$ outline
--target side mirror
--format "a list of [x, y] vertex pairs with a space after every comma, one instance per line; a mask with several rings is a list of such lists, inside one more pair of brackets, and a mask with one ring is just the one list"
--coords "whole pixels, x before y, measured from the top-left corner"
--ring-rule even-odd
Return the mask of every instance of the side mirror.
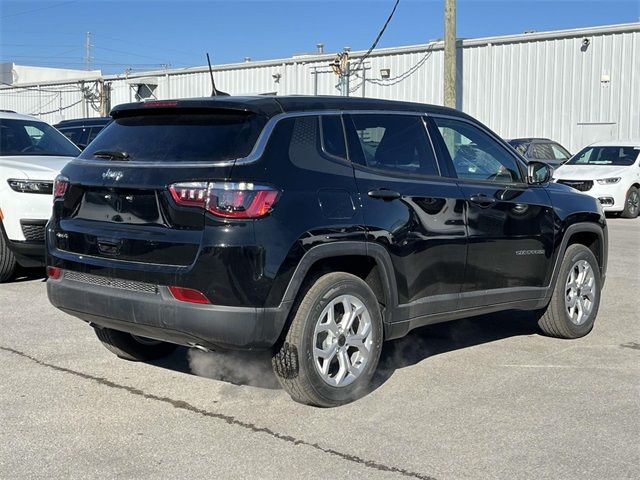
[[553, 168], [548, 164], [543, 162], [533, 161], [528, 162], [528, 170], [527, 179], [528, 183], [534, 185], [538, 185], [543, 184], [549, 182], [552, 177], [553, 172]]

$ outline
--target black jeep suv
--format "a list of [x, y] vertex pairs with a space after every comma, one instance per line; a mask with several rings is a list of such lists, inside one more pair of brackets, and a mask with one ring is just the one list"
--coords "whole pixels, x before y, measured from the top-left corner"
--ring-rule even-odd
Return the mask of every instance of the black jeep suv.
[[574, 338], [586, 335], [594, 325], [606, 272], [607, 234], [605, 219], [597, 200], [563, 185], [551, 183], [548, 165], [524, 160], [500, 138], [468, 115], [442, 107], [389, 101], [332, 97], [226, 97], [137, 103], [119, 106], [111, 112], [113, 121], [56, 180], [53, 217], [47, 227], [49, 296], [54, 306], [91, 324], [103, 344], [118, 356], [132, 360], [151, 360], [171, 353], [177, 344], [207, 349], [273, 349], [273, 369], [285, 389], [296, 401], [328, 407], [351, 401], [366, 392], [377, 365], [383, 341], [400, 337], [418, 326], [507, 309], [535, 311], [542, 331], [555, 337]]

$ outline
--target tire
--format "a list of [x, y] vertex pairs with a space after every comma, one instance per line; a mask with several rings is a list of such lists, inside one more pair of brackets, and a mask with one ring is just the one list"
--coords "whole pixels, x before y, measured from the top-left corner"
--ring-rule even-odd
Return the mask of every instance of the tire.
[[624, 209], [620, 215], [624, 218], [628, 218], [632, 219], [638, 217], [640, 210], [640, 193], [637, 187], [632, 186], [627, 193], [625, 200], [625, 205]]
[[[594, 254], [585, 246], [580, 244], [573, 244], [567, 248], [560, 269], [551, 300], [546, 309], [542, 311], [537, 324], [545, 334], [556, 338], [573, 339], [585, 336], [592, 330], [598, 311], [601, 295], [601, 285], [600, 270]], [[590, 270], [591, 275], [584, 273], [585, 286], [581, 284], [581, 274]], [[585, 293], [587, 285], [591, 285], [591, 297]]]
[[93, 327], [98, 338], [105, 347], [120, 358], [132, 361], [149, 361], [159, 359], [170, 355], [179, 345], [135, 336], [128, 333], [107, 328]]
[[[356, 276], [341, 271], [326, 274], [309, 283], [294, 306], [291, 313], [291, 323], [283, 343], [272, 358], [273, 369], [280, 383], [293, 399], [300, 403], [322, 407], [334, 407], [354, 401], [368, 393], [380, 356], [383, 338], [382, 317], [377, 299], [367, 284]], [[357, 312], [346, 331], [345, 305], [349, 305], [349, 311]], [[330, 354], [325, 359], [317, 355], [318, 350], [315, 346]], [[333, 311], [334, 321], [329, 320]]]
[[13, 253], [9, 248], [3, 234], [0, 232], [0, 283], [3, 283], [10, 279], [13, 275], [17, 265], [17, 262]]

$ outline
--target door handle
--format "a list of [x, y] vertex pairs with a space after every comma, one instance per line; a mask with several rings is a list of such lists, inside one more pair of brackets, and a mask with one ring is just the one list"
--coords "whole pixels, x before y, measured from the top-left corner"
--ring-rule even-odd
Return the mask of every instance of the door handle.
[[382, 188], [380, 189], [373, 189], [368, 192], [368, 197], [376, 199], [381, 199], [385, 201], [388, 201], [401, 198], [401, 194], [398, 192]]
[[488, 206], [497, 202], [497, 200], [493, 197], [488, 196], [484, 194], [479, 193], [474, 195], [470, 196], [470, 201], [481, 206]]

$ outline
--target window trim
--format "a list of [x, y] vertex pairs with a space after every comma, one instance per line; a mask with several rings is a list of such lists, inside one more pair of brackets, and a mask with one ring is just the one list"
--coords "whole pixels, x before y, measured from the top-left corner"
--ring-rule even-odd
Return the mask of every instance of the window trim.
[[[391, 114], [396, 115], [415, 116], [420, 117], [420, 121], [424, 129], [428, 146], [431, 150], [438, 173], [433, 175], [416, 172], [406, 172], [385, 169], [373, 167], [368, 165], [349, 160], [354, 167], [367, 172], [385, 176], [414, 179], [414, 178], [432, 180], [446, 178], [442, 173], [442, 168], [431, 137], [426, 121], [426, 116], [424, 112], [397, 112]], [[387, 115], [388, 111], [378, 110], [376, 111], [345, 111], [343, 115], [350, 117], [357, 115]], [[349, 149], [348, 136], [346, 130], [348, 128], [346, 123], [343, 118], [343, 125], [347, 150], [347, 155], [349, 158]], [[355, 124], [351, 126], [355, 129]]]
[[[435, 114], [427, 113], [426, 116], [432, 120], [434, 128], [439, 128], [434, 118], [443, 118], [466, 123], [480, 130], [496, 141], [507, 154], [514, 159], [517, 168], [521, 176], [520, 181], [514, 182], [502, 182], [487, 180], [462, 178], [458, 176], [454, 166], [453, 161], [447, 147], [442, 150], [448, 164], [448, 169], [455, 179], [466, 184], [469, 183], [479, 183], [485, 185], [518, 186], [530, 186], [526, 180], [526, 160], [522, 159], [513, 148], [508, 145], [504, 140], [478, 122], [471, 121], [466, 118], [443, 114]], [[441, 137], [438, 141], [445, 142]]]
[[337, 114], [332, 116], [337, 116], [340, 122], [344, 144], [345, 150], [345, 157], [341, 157], [331, 153], [327, 151], [324, 140], [324, 128], [321, 116], [319, 115], [314, 115], [317, 119], [319, 126], [320, 145], [321, 153], [327, 156], [331, 159], [350, 163], [349, 160], [348, 149], [344, 122], [341, 114]]

